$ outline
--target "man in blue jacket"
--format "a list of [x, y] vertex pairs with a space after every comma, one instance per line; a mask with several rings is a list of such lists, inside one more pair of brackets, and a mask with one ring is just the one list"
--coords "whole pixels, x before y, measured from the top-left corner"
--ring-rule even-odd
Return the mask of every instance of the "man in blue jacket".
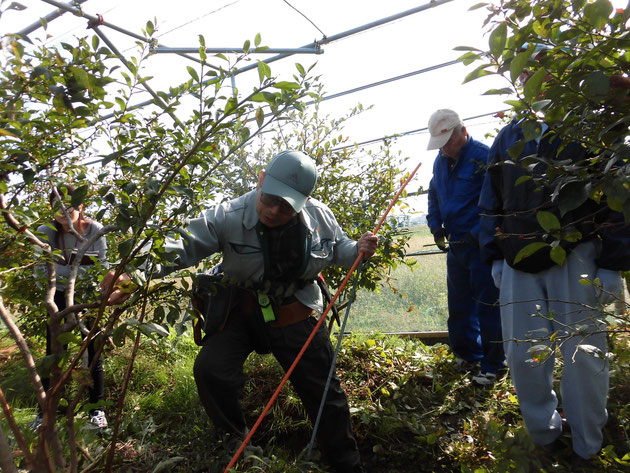
[[[544, 181], [548, 163], [572, 161], [578, 163], [588, 159], [588, 150], [578, 143], [565, 144], [542, 122], [538, 138], [526, 141], [519, 121], [514, 120], [499, 132], [489, 153], [489, 165], [480, 196], [481, 215], [480, 238], [485, 261], [492, 264], [492, 274], [500, 293], [500, 303], [505, 350], [508, 364], [526, 427], [535, 442], [553, 451], [562, 444], [557, 439], [567, 427], [571, 429], [574, 465], [587, 465], [589, 458], [600, 451], [603, 441], [602, 430], [607, 420], [606, 404], [609, 380], [605, 323], [601, 316], [601, 304], [611, 303], [622, 289], [619, 271], [630, 269], [630, 227], [623, 223], [623, 216], [590, 199], [575, 209], [562, 215], [552, 197], [554, 190]], [[567, 237], [559, 242], [567, 255], [560, 266], [551, 259], [554, 237], [540, 227], [536, 215], [542, 211], [554, 214]], [[558, 399], [553, 387], [553, 373], [556, 348], [562, 353], [564, 361], [560, 389], [565, 420], [558, 411]], [[540, 249], [523, 258], [517, 257], [531, 243], [539, 243]], [[523, 158], [535, 155], [543, 159], [535, 165], [523, 166]], [[507, 152], [522, 142], [521, 156], [513, 157]], [[585, 279], [592, 280], [592, 285], [584, 284]], [[579, 237], [569, 238], [570, 233]]]
[[489, 147], [471, 138], [457, 113], [448, 109], [436, 110], [430, 118], [428, 127], [430, 134], [428, 149], [441, 149], [434, 163], [433, 177], [429, 185], [427, 222], [438, 247], [447, 253], [448, 322], [449, 342], [454, 353], [460, 371], [476, 370], [476, 364], [480, 362], [480, 371], [473, 376], [472, 380], [479, 385], [491, 385], [496, 380], [497, 372], [504, 367], [504, 354], [502, 345], [500, 317], [497, 302], [499, 294], [491, 279], [491, 267], [482, 261], [478, 243], [479, 221], [479, 210], [478, 203]]

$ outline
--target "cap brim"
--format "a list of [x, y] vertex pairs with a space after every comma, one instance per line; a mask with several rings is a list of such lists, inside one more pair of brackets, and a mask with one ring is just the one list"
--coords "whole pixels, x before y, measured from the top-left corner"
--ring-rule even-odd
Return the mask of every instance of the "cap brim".
[[436, 136], [431, 135], [428, 143], [427, 150], [432, 150], [441, 148], [447, 143], [451, 136], [453, 132], [454, 128], [447, 132]]
[[271, 176], [266, 175], [263, 180], [261, 190], [263, 193], [273, 195], [281, 198], [287, 201], [295, 211], [297, 214], [301, 211], [307, 201], [309, 196], [305, 196], [291, 187], [278, 180]]

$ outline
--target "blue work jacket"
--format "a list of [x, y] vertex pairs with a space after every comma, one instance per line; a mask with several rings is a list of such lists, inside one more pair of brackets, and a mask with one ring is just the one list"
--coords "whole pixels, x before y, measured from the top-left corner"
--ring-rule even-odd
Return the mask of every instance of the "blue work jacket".
[[469, 136], [466, 144], [462, 149], [453, 167], [449, 171], [449, 158], [440, 152], [434, 162], [433, 175], [429, 185], [427, 222], [432, 233], [436, 232], [443, 226], [452, 243], [458, 240], [470, 241], [478, 239], [479, 227], [479, 211], [478, 202], [487, 162], [489, 147]]
[[[503, 128], [496, 137], [488, 156], [489, 168], [486, 174], [479, 201], [481, 210], [480, 229], [480, 246], [483, 258], [488, 264], [497, 259], [505, 259], [508, 264], [518, 270], [532, 273], [536, 273], [552, 267], [556, 264], [550, 256], [551, 246], [544, 247], [515, 263], [516, 256], [526, 246], [533, 243], [551, 243], [557, 238], [543, 229], [538, 221], [537, 215], [540, 210], [556, 214], [562, 229], [572, 228], [582, 235], [578, 241], [561, 240], [560, 245], [568, 252], [579, 243], [595, 239], [601, 248], [596, 263], [599, 267], [616, 271], [630, 269], [630, 225], [624, 222], [623, 214], [609, 209], [603, 199], [599, 203], [592, 199], [588, 199], [578, 207], [562, 215], [553, 197], [551, 183], [545, 186], [534, 178], [517, 183], [524, 176], [528, 175], [540, 179], [546, 174], [547, 166], [540, 162], [534, 167], [521, 165], [521, 160], [527, 156], [536, 155], [546, 158], [549, 162], [580, 162], [589, 158], [588, 150], [576, 142], [564, 144], [551, 130], [538, 139], [525, 142], [521, 155], [517, 159], [507, 153], [515, 144], [524, 140], [524, 135], [518, 121], [514, 120]], [[496, 235], [498, 230], [502, 234], [499, 239]]]

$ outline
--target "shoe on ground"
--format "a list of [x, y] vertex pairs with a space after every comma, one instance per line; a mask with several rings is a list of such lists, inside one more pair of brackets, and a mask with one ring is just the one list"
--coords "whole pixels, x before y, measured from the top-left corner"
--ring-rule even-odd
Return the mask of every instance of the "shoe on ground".
[[468, 361], [462, 358], [456, 357], [455, 359], [457, 367], [457, 372], [460, 373], [474, 372], [478, 371], [479, 367], [478, 363]]
[[547, 454], [545, 455], [555, 456], [568, 449], [568, 445], [559, 437], [548, 444], [542, 445], [538, 447], [542, 453]]
[[498, 376], [494, 373], [481, 371], [476, 375], [472, 377], [472, 381], [476, 384], [483, 386], [490, 386], [494, 384]]
[[600, 471], [597, 464], [596, 460], [592, 458], [586, 459], [574, 453], [571, 459], [571, 472], [593, 472]]
[[28, 428], [33, 432], [37, 432], [40, 426], [42, 425], [43, 421], [41, 414], [37, 414], [35, 418], [28, 424]]
[[99, 409], [91, 412], [89, 417], [90, 423], [99, 428], [104, 429], [108, 427], [108, 422], [104, 411]]

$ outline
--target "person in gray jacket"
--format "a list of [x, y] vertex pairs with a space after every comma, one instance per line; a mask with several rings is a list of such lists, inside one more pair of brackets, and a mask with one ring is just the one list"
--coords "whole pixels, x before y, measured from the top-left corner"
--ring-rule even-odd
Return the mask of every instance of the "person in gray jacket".
[[[38, 227], [37, 231], [50, 246], [52, 251], [60, 252], [54, 261], [56, 275], [54, 301], [59, 311], [66, 309], [66, 291], [75, 257], [82, 243], [80, 238], [89, 239], [101, 230], [102, 226], [99, 222], [89, 219], [84, 215], [83, 203], [73, 208], [68, 202], [65, 212], [59, 209], [56, 213], [52, 222]], [[89, 412], [90, 422], [99, 428], [106, 428], [108, 424], [105, 412], [101, 406], [105, 399], [104, 374], [102, 356], [97, 353], [96, 340], [92, 339], [88, 345], [88, 364], [91, 368], [92, 383], [88, 389], [90, 404], [94, 406]], [[88, 270], [98, 260], [103, 267], [108, 267], [106, 239], [101, 236], [94, 241], [85, 252], [80, 263], [77, 281], [82, 283], [76, 293], [78, 298], [90, 297]], [[61, 184], [49, 195], [49, 201], [52, 207], [59, 206], [59, 198], [69, 199], [76, 190], [72, 184]], [[50, 326], [46, 324], [46, 356], [53, 354]], [[32, 430], [37, 430], [42, 422], [41, 411], [29, 425]], [[36, 268], [37, 277], [47, 277], [46, 265], [42, 262]], [[50, 378], [46, 375], [42, 377], [43, 390], [48, 391], [50, 387]], [[90, 321], [86, 320], [86, 326], [90, 327]]]
[[[379, 239], [368, 231], [356, 242], [347, 237], [326, 205], [309, 196], [315, 189], [317, 174], [314, 161], [302, 152], [286, 151], [275, 156], [260, 175], [256, 190], [206, 211], [181, 232], [181, 238], [167, 242], [167, 249], [176, 253], [175, 268], [188, 267], [217, 252], [223, 253], [221, 268], [227, 279], [239, 282], [228, 290], [220, 314], [210, 314], [219, 320], [206, 334], [194, 366], [194, 374], [202, 404], [216, 427], [242, 439], [248, 431], [239, 399], [245, 383], [243, 364], [251, 352], [272, 353], [285, 371], [291, 366], [317, 322], [316, 314], [323, 309], [322, 296], [316, 281], [320, 271], [331, 264], [350, 268], [360, 253], [366, 258], [373, 256]], [[329, 388], [318, 433], [318, 441], [328, 462], [339, 472], [363, 472], [351, 424], [348, 401], [336, 374]], [[323, 323], [289, 379], [312, 420], [316, 418], [333, 356], [333, 350], [326, 327]], [[119, 290], [114, 290], [108, 302], [116, 304], [128, 296]], [[103, 287], [108, 288], [113, 278], [105, 277]]]

